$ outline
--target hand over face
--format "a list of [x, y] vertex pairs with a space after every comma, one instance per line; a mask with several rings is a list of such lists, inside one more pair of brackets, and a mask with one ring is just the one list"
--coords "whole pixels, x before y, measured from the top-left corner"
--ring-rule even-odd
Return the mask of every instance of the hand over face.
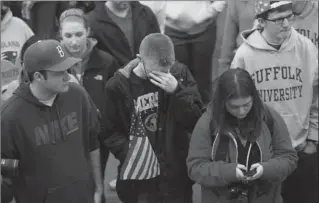
[[150, 80], [153, 84], [159, 87], [165, 91], [165, 92], [170, 93], [174, 93], [177, 88], [178, 84], [178, 83], [175, 77], [169, 73], [166, 73], [155, 71], [149, 74], [149, 75], [151, 79]]

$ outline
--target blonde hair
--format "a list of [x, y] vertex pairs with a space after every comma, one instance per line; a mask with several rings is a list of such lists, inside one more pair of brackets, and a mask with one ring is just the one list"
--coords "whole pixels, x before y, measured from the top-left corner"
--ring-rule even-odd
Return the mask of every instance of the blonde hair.
[[60, 28], [61, 28], [61, 24], [67, 19], [71, 19], [75, 21], [79, 21], [78, 20], [82, 21], [83, 24], [85, 28], [86, 29], [88, 30], [89, 28], [88, 21], [84, 14], [84, 12], [80, 9], [74, 8], [70, 8], [72, 9], [65, 10], [61, 15], [59, 19]]

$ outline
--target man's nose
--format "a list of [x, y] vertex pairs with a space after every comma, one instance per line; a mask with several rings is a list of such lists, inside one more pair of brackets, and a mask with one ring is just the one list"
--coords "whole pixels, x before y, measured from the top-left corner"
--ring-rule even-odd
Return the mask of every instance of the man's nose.
[[282, 26], [284, 27], [288, 27], [290, 24], [289, 20], [286, 18], [283, 20]]

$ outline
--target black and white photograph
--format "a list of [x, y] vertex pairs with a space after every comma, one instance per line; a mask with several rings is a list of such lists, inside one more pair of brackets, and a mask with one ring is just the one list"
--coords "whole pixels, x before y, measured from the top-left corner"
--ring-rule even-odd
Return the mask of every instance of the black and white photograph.
[[1, 203], [318, 203], [318, 128], [319, 124], [318, 75], [319, 68], [318, 1], [312, 0], [273, 1], [269, 0], [206, 0], [175, 1], [171, 0], [135, 1], [116, 0], [106, 1], [23, 1], [1, 0], [1, 66], [0, 134], [1, 146]]

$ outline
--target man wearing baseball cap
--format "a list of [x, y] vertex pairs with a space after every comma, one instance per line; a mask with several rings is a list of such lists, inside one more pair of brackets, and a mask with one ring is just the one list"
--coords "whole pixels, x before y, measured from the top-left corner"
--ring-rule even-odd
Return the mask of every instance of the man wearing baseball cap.
[[[318, 175], [317, 166], [318, 126], [318, 92], [316, 91], [318, 87], [318, 51], [314, 44], [306, 37], [298, 33], [291, 25], [294, 20], [291, 1], [273, 1], [257, 0], [255, 5], [256, 17], [261, 28], [245, 31], [241, 34], [244, 42], [239, 48], [230, 67], [233, 68], [243, 68], [250, 72], [263, 101], [279, 112], [285, 121], [290, 133], [291, 140], [294, 148], [298, 151], [299, 157], [298, 167], [285, 181], [283, 185], [283, 198], [285, 203], [298, 203], [303, 202], [312, 203], [317, 202], [318, 183], [317, 180]], [[273, 181], [284, 181], [277, 177]], [[274, 147], [274, 154], [279, 153]]]
[[1, 158], [19, 160], [18, 177], [14, 177], [15, 198], [17, 202], [24, 203], [94, 203], [101, 202], [103, 188], [99, 158], [99, 143], [97, 137], [99, 130], [99, 122], [96, 108], [86, 92], [80, 85], [68, 82], [70, 77], [66, 71], [80, 61], [80, 59], [68, 57], [59, 42], [54, 40], [43, 40], [32, 44], [26, 51], [24, 55], [24, 70], [29, 78], [30, 83], [22, 83], [9, 99], [1, 106]]

